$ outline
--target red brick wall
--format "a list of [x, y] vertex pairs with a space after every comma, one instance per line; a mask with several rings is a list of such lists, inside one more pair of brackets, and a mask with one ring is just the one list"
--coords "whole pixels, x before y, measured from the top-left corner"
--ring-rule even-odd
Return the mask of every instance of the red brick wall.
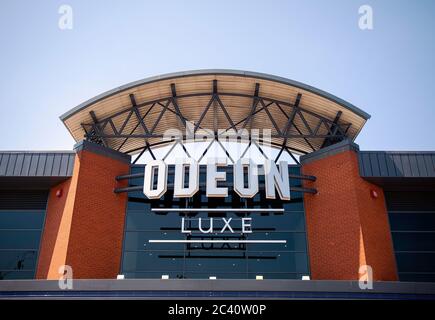
[[[382, 189], [366, 181], [360, 177], [356, 151], [346, 151], [341, 153], [311, 162], [303, 165], [302, 170], [304, 174], [317, 176], [317, 181], [305, 183], [305, 187], [315, 187], [318, 191], [317, 195], [305, 194], [304, 199], [306, 213], [307, 231], [311, 272], [312, 279], [351, 280], [359, 279], [359, 266], [364, 265], [370, 265], [373, 269], [374, 280], [397, 280], [397, 274], [390, 230], [384, 197]], [[371, 189], [378, 193], [378, 198], [372, 198]]]
[[53, 194], [57, 187], [53, 188], [49, 201], [46, 221], [37, 272], [38, 278], [55, 279], [59, 278], [58, 270], [61, 265], [70, 265], [73, 270], [73, 277], [79, 279], [94, 279], [115, 278], [119, 271], [121, 256], [125, 214], [127, 199], [127, 194], [115, 194], [113, 191], [116, 186], [115, 176], [128, 173], [130, 164], [85, 150], [76, 154], [73, 176], [70, 182], [69, 190], [64, 190], [63, 199], [57, 199]]
[[[70, 179], [54, 187], [50, 191], [47, 206], [45, 223], [41, 241], [41, 247], [39, 255], [36, 279], [46, 279], [48, 278], [51, 266], [65, 265], [65, 260], [69, 234], [70, 222], [66, 214], [64, 215], [67, 200], [71, 182], [71, 179]], [[52, 268], [51, 272], [53, 277], [56, 279], [57, 271]], [[62, 196], [57, 198], [56, 194], [57, 190], [62, 190]]]

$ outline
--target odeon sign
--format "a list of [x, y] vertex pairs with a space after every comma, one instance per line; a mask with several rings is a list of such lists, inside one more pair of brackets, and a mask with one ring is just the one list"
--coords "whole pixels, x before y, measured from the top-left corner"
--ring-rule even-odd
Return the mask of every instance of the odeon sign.
[[[174, 198], [185, 198], [192, 197], [199, 189], [199, 164], [192, 158], [185, 158], [177, 160], [175, 165], [174, 188]], [[258, 177], [261, 172], [256, 164], [250, 158], [241, 158], [233, 164], [234, 190], [241, 198], [253, 198], [259, 191]], [[263, 173], [265, 177], [265, 186], [266, 198], [271, 199], [276, 199], [275, 189], [277, 190], [281, 200], [290, 200], [290, 192], [288, 172], [288, 163], [285, 161], [279, 161], [279, 171], [274, 161], [265, 159]], [[162, 197], [167, 190], [167, 177], [168, 173], [167, 164], [162, 160], [154, 160], [147, 163], [145, 167], [143, 193], [150, 199], [158, 199]], [[228, 187], [218, 187], [218, 181], [226, 182], [226, 172], [218, 171], [219, 167], [227, 166], [227, 158], [208, 158], [206, 176], [206, 193], [207, 197], [228, 197]], [[248, 186], [245, 186], [245, 172], [247, 176]], [[186, 171], [188, 175], [187, 188], [185, 179]]]
[[[264, 165], [260, 167], [249, 158], [241, 158], [233, 164], [233, 180], [234, 191], [242, 198], [253, 198], [259, 191], [259, 184], [258, 177], [261, 173], [265, 178], [265, 195], [267, 199], [276, 199], [276, 190], [281, 200], [291, 200], [288, 170], [288, 164], [285, 160], [278, 163], [279, 169], [273, 160], [265, 160]], [[195, 195], [199, 190], [199, 164], [192, 158], [186, 158], [182, 159], [178, 159], [175, 164], [174, 183], [174, 198], [189, 198]], [[143, 193], [150, 199], [159, 199], [164, 195], [167, 189], [168, 165], [162, 160], [154, 160], [147, 163], [145, 167]], [[206, 169], [206, 193], [207, 197], [228, 197], [228, 187], [218, 186], [218, 182], [226, 182], [226, 172], [219, 171], [219, 167], [227, 166], [227, 158], [208, 158]], [[217, 232], [222, 233], [226, 232], [234, 233], [234, 229], [231, 225], [232, 218], [220, 218], [224, 226], [219, 230], [215, 230], [214, 225], [215, 218], [209, 218], [207, 228], [204, 227], [202, 218], [199, 218], [198, 225], [198, 230], [204, 234]], [[252, 218], [246, 217], [241, 218], [241, 234], [252, 233]], [[185, 218], [181, 218], [181, 232], [189, 234], [192, 230], [187, 229]], [[150, 242], [181, 242], [179, 241], [150, 240]], [[211, 242], [219, 242], [219, 240], [208, 240]], [[212, 211], [215, 209], [206, 209], [203, 211]], [[203, 242], [206, 240], [198, 240], [198, 242]], [[228, 242], [227, 239], [221, 242]], [[232, 209], [227, 209], [230, 213]], [[285, 243], [285, 240], [279, 241]], [[243, 241], [236, 241], [239, 243]]]

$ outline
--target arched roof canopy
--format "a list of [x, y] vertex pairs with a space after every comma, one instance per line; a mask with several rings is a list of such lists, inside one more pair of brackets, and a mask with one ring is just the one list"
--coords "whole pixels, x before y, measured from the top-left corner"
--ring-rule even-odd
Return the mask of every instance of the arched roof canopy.
[[72, 109], [60, 117], [76, 141], [88, 139], [125, 153], [134, 154], [139, 153], [146, 148], [163, 145], [162, 137], [168, 129], [176, 129], [185, 134], [189, 122], [196, 133], [207, 131], [213, 133], [223, 128], [227, 133], [255, 129], [270, 129], [273, 146], [284, 147], [293, 152], [304, 155], [345, 139], [354, 140], [370, 116], [362, 110], [339, 98], [316, 88], [288, 79], [260, 73], [229, 70], [199, 70], [168, 74], [144, 79], [114, 89], [95, 97]]

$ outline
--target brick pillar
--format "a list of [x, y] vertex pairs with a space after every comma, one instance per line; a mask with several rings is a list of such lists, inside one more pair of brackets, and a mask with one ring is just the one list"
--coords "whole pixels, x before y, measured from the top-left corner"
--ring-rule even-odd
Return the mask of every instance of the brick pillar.
[[[305, 194], [304, 199], [306, 215], [308, 244], [312, 279], [319, 280], [359, 280], [359, 267], [366, 264], [372, 267], [374, 280], [394, 281], [398, 279], [397, 275], [393, 248], [383, 190], [361, 178], [359, 172], [358, 154], [359, 149], [357, 145], [349, 141], [344, 141], [305, 156], [301, 157], [302, 169], [303, 174], [317, 176], [317, 181], [305, 183], [305, 187], [315, 187], [318, 191], [317, 195]], [[377, 198], [372, 196], [373, 191], [377, 193]]]
[[[75, 146], [76, 153], [73, 174], [70, 179], [53, 188], [50, 192], [47, 208], [45, 225], [42, 238], [37, 270], [37, 279], [59, 279], [58, 269], [62, 265], [70, 265], [73, 269], [73, 277], [79, 279], [115, 279], [120, 267], [127, 194], [114, 194], [114, 188], [123, 186], [122, 182], [117, 185], [115, 177], [129, 172], [130, 160], [129, 156], [87, 141], [82, 141]], [[62, 196], [56, 196], [57, 190], [62, 190]]]

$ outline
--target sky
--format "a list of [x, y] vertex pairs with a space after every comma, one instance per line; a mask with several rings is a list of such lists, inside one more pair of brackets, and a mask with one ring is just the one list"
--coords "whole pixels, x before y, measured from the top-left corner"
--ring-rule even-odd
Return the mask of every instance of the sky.
[[[356, 140], [362, 150], [435, 150], [435, 1], [365, 0], [285, 0], [153, 1], [138, 0], [48, 1], [0, 0], [0, 126], [2, 134], [0, 150], [71, 150], [74, 141], [58, 117], [64, 112], [101, 93], [129, 82], [164, 73], [197, 69], [236, 69], [267, 73], [299, 81], [326, 91], [352, 103], [372, 116]], [[361, 5], [369, 5], [373, 10], [373, 30], [361, 30], [358, 23], [361, 16], [358, 11]], [[70, 5], [73, 15], [72, 29], [59, 29], [60, 5]]]

